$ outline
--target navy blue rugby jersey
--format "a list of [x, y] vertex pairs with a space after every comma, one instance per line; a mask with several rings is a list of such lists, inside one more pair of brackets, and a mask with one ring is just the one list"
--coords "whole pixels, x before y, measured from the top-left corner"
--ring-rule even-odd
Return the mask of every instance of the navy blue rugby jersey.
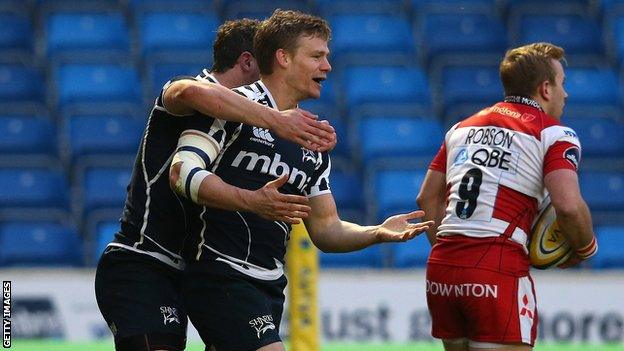
[[165, 84], [151, 111], [135, 162], [121, 219], [121, 229], [116, 235], [110, 246], [122, 247], [128, 250], [153, 257], [170, 266], [181, 270], [185, 267], [181, 252], [188, 232], [188, 226], [182, 199], [169, 186], [169, 169], [181, 132], [187, 129], [209, 129], [213, 119], [199, 113], [182, 116], [170, 114], [163, 105], [163, 93], [172, 82], [182, 79], [193, 79], [217, 83], [216, 79], [206, 70], [196, 77], [176, 77]]
[[[268, 130], [244, 124], [237, 123], [235, 129], [230, 128], [234, 123], [221, 121], [225, 127], [221, 129], [213, 127], [210, 134], [226, 133], [221, 149], [211, 164], [209, 170], [220, 177], [228, 184], [247, 189], [256, 190], [285, 173], [290, 175], [287, 183], [280, 188], [280, 192], [311, 197], [330, 193], [329, 176], [331, 166], [329, 154], [312, 151], [279, 137]], [[245, 274], [262, 280], [273, 280], [279, 278], [283, 273], [284, 256], [291, 226], [286, 222], [266, 220], [251, 212], [229, 211], [203, 206], [195, 205], [189, 214], [191, 233], [186, 249], [187, 261], [215, 260], [220, 261]], [[251, 100], [256, 101], [272, 108], [276, 108], [276, 103], [267, 88], [261, 81], [234, 90]]]

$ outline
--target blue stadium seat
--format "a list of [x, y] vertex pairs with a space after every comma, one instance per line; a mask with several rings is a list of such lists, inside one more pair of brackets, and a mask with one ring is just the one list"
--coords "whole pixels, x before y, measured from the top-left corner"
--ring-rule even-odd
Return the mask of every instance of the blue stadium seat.
[[[483, 103], [483, 105], [491, 105], [502, 100], [503, 94], [503, 89], [500, 81], [498, 67], [496, 66], [488, 66], [449, 65], [442, 67], [441, 78], [439, 82], [440, 96], [443, 104], [442, 111], [444, 115], [448, 112], [449, 108], [468, 103], [472, 104], [479, 103]], [[478, 112], [475, 109], [472, 113]]]
[[611, 39], [607, 42], [611, 45], [618, 62], [621, 68], [624, 58], [624, 3], [622, 3], [622, 10], [607, 23], [611, 26], [606, 28], [609, 32], [604, 34], [609, 34], [608, 39]]
[[67, 151], [69, 160], [74, 160], [78, 157], [88, 155], [115, 154], [134, 154], [138, 149], [141, 141], [141, 137], [145, 126], [143, 121], [138, 120], [126, 115], [77, 115], [73, 116], [66, 116], [64, 123], [64, 141]]
[[582, 148], [582, 157], [591, 156], [596, 156], [601, 157], [612, 156], [624, 157], [624, 123], [615, 119], [606, 117], [602, 118], [599, 116], [591, 116], [572, 118], [564, 118], [563, 122], [577, 133], [581, 142]]
[[601, 268], [624, 268], [624, 255], [622, 255], [621, 244], [624, 237], [624, 226], [620, 225], [621, 226], [601, 226], [596, 228], [595, 231], [597, 237], [599, 248], [597, 253], [590, 261], [592, 267]]
[[[584, 171], [579, 174], [579, 179], [582, 195], [592, 211], [596, 210], [601, 211], [605, 211], [624, 210], [624, 176], [621, 172], [593, 171]], [[582, 160], [581, 167], [582, 169]]]
[[56, 132], [56, 127], [53, 122], [49, 119], [36, 116], [15, 116], [0, 116], [0, 135], [3, 135], [0, 139], [0, 155], [37, 154], [57, 155]]
[[106, 53], [113, 53], [128, 54], [129, 48], [129, 34], [125, 16], [120, 12], [95, 12], [91, 13], [81, 12], [77, 13], [71, 12], [52, 13], [47, 20], [47, 53], [49, 57], [65, 52], [73, 55], [90, 51], [97, 55], [102, 55]]
[[398, 104], [406, 104], [422, 106], [428, 108], [431, 104], [431, 96], [426, 75], [420, 68], [412, 67], [408, 68], [395, 66], [367, 66], [363, 67], [350, 67], [345, 70], [342, 85], [345, 96], [346, 106], [350, 111], [357, 107], [363, 108], [361, 104], [383, 104], [389, 106], [394, 106]]
[[84, 172], [81, 186], [82, 196], [82, 208], [87, 213], [96, 209], [109, 208], [123, 208], [126, 195], [126, 190], [130, 181], [132, 169], [127, 168], [111, 167], [109, 168], [87, 168]]
[[54, 222], [2, 222], [0, 226], [0, 262], [1, 266], [55, 266], [78, 265], [82, 262], [82, 248], [77, 234], [73, 228]]
[[417, 237], [407, 242], [393, 245], [394, 251], [394, 266], [398, 268], [425, 267], [431, 249], [431, 245], [428, 240], [426, 233], [422, 233]]
[[242, 0], [230, 0], [223, 3], [223, 17], [225, 20], [229, 20], [241, 18], [249, 18], [261, 20], [270, 17], [274, 10], [278, 8], [293, 10], [298, 10], [306, 13], [310, 13], [308, 3], [306, 0], [256, 0], [252, 1]]
[[18, 51], [31, 53], [32, 49], [33, 38], [32, 27], [29, 18], [24, 14], [19, 14], [6, 11], [8, 12], [0, 12], [0, 27], [2, 30], [0, 33], [0, 52], [4, 53], [12, 51]]
[[425, 15], [417, 29], [421, 36], [419, 40], [424, 52], [424, 61], [428, 64], [434, 61], [433, 57], [444, 54], [471, 53], [493, 53], [500, 54], [505, 51], [507, 44], [506, 33], [503, 25], [497, 18], [486, 13], [431, 13]]
[[597, 104], [617, 106], [621, 95], [620, 87], [616, 73], [610, 68], [574, 67], [566, 68], [566, 83], [565, 88], [569, 96], [567, 105], [584, 104]]
[[113, 239], [115, 235], [120, 229], [120, 225], [118, 221], [105, 221], [107, 222], [102, 222], [97, 225], [97, 229], [95, 239], [95, 250], [93, 253], [93, 257], [97, 260], [103, 252], [106, 247]]
[[331, 58], [333, 63], [340, 65], [341, 59], [346, 59], [353, 63], [364, 64], [371, 55], [383, 56], [384, 63], [390, 62], [392, 55], [397, 56], [406, 61], [415, 54], [415, 43], [410, 24], [406, 18], [400, 15], [382, 14], [340, 14], [332, 17], [329, 21], [332, 27], [332, 38], [330, 45], [332, 53]]
[[330, 185], [333, 196], [339, 209], [339, 212], [343, 210], [356, 210], [363, 211], [364, 200], [363, 195], [364, 192], [362, 180], [359, 173], [353, 170], [338, 168], [332, 168], [330, 179]]
[[582, 54], [585, 55], [594, 55], [601, 56], [604, 52], [601, 29], [596, 21], [581, 14], [541, 14], [532, 12], [520, 16], [516, 35], [518, 44], [537, 42], [550, 42], [565, 48], [566, 55]]
[[67, 64], [60, 66], [57, 73], [58, 85], [58, 101], [60, 108], [73, 103], [135, 103], [139, 101], [141, 94], [141, 88], [138, 74], [134, 68], [111, 64]]
[[372, 199], [368, 200], [373, 202], [375, 207], [377, 220], [382, 220], [391, 215], [416, 209], [416, 197], [419, 191], [426, 172], [426, 168], [410, 169], [379, 168], [375, 173], [372, 185], [373, 186]]
[[161, 12], [148, 12], [139, 17], [138, 23], [141, 51], [143, 55], [147, 55], [169, 50], [169, 51], [182, 50], [194, 50], [208, 52], [212, 52], [212, 44], [216, 36], [217, 29], [220, 24], [220, 20], [215, 14], [209, 13], [177, 12], [171, 12], [164, 10]]
[[178, 57], [177, 62], [162, 61], [158, 60], [148, 63], [147, 67], [146, 78], [148, 87], [147, 91], [149, 94], [148, 101], [153, 101], [159, 94], [165, 83], [171, 79], [178, 76], [197, 76], [205, 68], [210, 70], [212, 63], [212, 58], [208, 61], [179, 62], [183, 59]]
[[31, 103], [32, 102], [39, 103], [43, 102], [45, 81], [43, 76], [39, 70], [34, 67], [15, 64], [0, 64], [0, 104], [11, 102]]
[[500, 2], [496, 0], [410, 0], [415, 13], [421, 13], [427, 11], [441, 11], [445, 10], [451, 12], [457, 12], [469, 10], [470, 11], [481, 9], [496, 9]]
[[435, 154], [444, 135], [441, 121], [433, 119], [420, 119], [407, 116], [370, 116], [364, 117], [360, 120], [359, 131], [360, 153], [365, 164], [380, 157], [423, 156], [431, 157]]
[[[147, 11], [160, 11], [171, 8], [171, 0], [126, 0], [128, 7], [136, 13], [141, 13]], [[220, 0], [175, 0], [175, 7], [174, 11], [197, 11], [201, 12], [206, 11], [216, 11], [216, 4], [220, 3]]]
[[345, 13], [361, 13], [384, 14], [394, 14], [407, 12], [406, 3], [402, 0], [315, 0], [318, 10], [318, 12], [323, 18], [327, 18], [334, 14]]
[[3, 186], [0, 189], [0, 207], [39, 208], [47, 207], [54, 208], [68, 208], [69, 187], [65, 174], [59, 170], [52, 170], [36, 168], [2, 168], [0, 171], [0, 182]]
[[384, 266], [384, 251], [381, 249], [385, 246], [375, 245], [359, 251], [344, 253], [320, 253], [320, 264], [322, 268], [380, 268]]

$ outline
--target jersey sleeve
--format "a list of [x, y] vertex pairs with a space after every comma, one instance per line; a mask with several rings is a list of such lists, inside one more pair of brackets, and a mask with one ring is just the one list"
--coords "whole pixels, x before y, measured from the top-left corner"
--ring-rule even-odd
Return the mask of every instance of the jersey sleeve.
[[544, 176], [552, 171], [560, 169], [569, 169], [574, 171], [578, 171], [580, 163], [581, 153], [581, 146], [577, 134], [570, 128], [558, 125], [546, 128], [542, 133], [542, 140], [545, 152], [544, 156], [543, 171]]
[[446, 173], [446, 149], [445, 142], [444, 144], [443, 142], [434, 158], [431, 162], [429, 166], [429, 169], [437, 171], [444, 173]]
[[331, 161], [328, 152], [317, 152], [317, 163], [314, 174], [311, 178], [307, 186], [303, 189], [304, 195], [309, 198], [325, 194], [331, 193], [329, 181], [329, 177], [331, 169]]
[[164, 95], [166, 91], [174, 82], [182, 80], [190, 80], [199, 81], [199, 79], [195, 77], [191, 76], [176, 76], [170, 80], [165, 83], [161, 90], [159, 95], [156, 99], [155, 103], [155, 107], [163, 110], [169, 114], [175, 116], [188, 116], [193, 114], [183, 115], [179, 115], [169, 112], [164, 104]]

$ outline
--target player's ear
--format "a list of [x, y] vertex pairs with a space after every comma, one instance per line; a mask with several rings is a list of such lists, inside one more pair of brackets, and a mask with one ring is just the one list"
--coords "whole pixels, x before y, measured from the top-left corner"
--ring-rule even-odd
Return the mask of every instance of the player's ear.
[[252, 54], [248, 51], [244, 51], [239, 57], [238, 61], [243, 68], [243, 69], [247, 71], [251, 70], [253, 63], [254, 58]]
[[277, 65], [283, 68], [287, 67], [290, 61], [290, 57], [288, 52], [286, 50], [279, 48], [281, 49], [277, 49], [275, 53], [275, 57]]
[[550, 100], [552, 96], [552, 87], [551, 83], [547, 80], [544, 81], [538, 85], [538, 91], [537, 91], [539, 96], [546, 101], [550, 101]]

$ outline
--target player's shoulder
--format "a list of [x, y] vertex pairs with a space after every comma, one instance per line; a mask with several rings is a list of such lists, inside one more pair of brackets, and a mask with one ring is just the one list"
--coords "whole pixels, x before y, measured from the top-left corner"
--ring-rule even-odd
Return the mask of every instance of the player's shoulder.
[[254, 101], [258, 101], [260, 100], [264, 97], [265, 93], [259, 89], [257, 84], [255, 83], [251, 83], [253, 84], [245, 85], [233, 89], [233, 92], [234, 91], [243, 96], [249, 99]]

